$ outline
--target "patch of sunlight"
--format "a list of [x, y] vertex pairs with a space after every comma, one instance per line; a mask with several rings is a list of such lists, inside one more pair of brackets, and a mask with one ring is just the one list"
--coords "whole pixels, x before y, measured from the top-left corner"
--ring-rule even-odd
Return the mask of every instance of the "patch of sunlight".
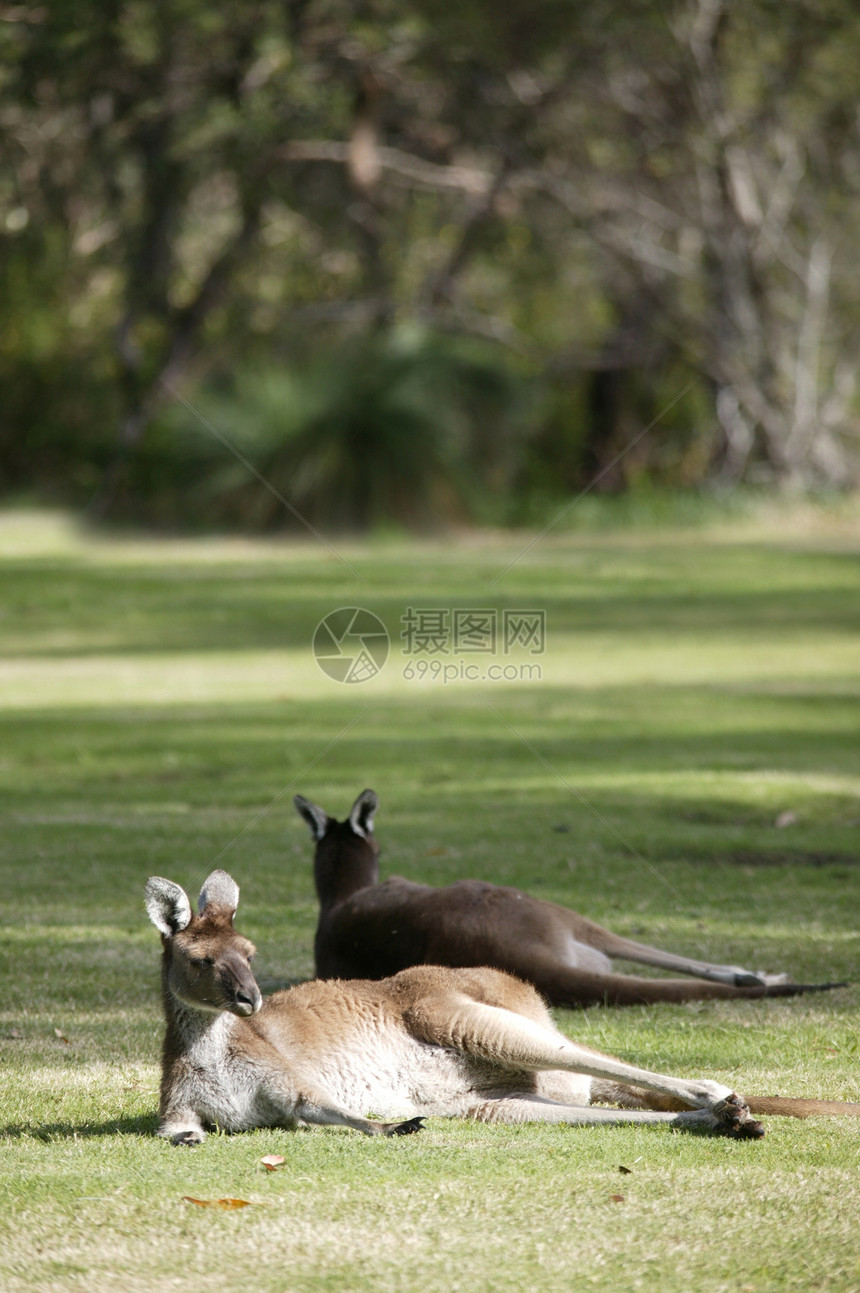
[[317, 664], [310, 649], [244, 650], [189, 655], [184, 652], [61, 657], [48, 659], [13, 658], [0, 661], [0, 707], [9, 710], [62, 707], [95, 707], [263, 702], [317, 699], [349, 699], [360, 705], [382, 695], [411, 695], [415, 700], [484, 689], [500, 696], [523, 687], [538, 690], [542, 685], [582, 690], [592, 687], [761, 682], [772, 687], [779, 678], [789, 685], [800, 677], [826, 683], [836, 674], [857, 678], [857, 643], [843, 636], [820, 634], [810, 643], [763, 636], [739, 653], [736, 643], [721, 645], [696, 641], [618, 644], [617, 640], [582, 639], [565, 651], [556, 649], [537, 660], [502, 658], [481, 663], [448, 662], [447, 669], [417, 674], [409, 657], [392, 656], [375, 677], [353, 685], [332, 681]]
[[14, 924], [3, 928], [3, 938], [5, 942], [30, 944], [34, 940], [49, 940], [53, 948], [63, 943], [68, 945], [113, 942], [119, 942], [126, 946], [130, 942], [150, 942], [149, 930], [145, 925], [143, 931], [128, 932], [109, 925], [67, 925], [34, 923], [22, 924]]
[[[701, 799], [703, 785], [714, 791], [722, 789], [736, 798], [742, 786], [745, 798], [754, 803], [760, 798], [763, 783], [784, 788], [856, 796], [860, 796], [860, 776], [855, 776], [775, 769], [757, 769], [753, 772], [715, 770], [694, 768], [665, 770], [610, 770], [590, 769], [576, 772], [576, 786], [588, 785], [595, 788], [627, 789], [654, 788], [655, 795], [664, 795], [669, 786], [673, 797], [686, 797], [697, 804]], [[500, 781], [497, 788], [503, 790], [508, 783]]]
[[130, 1062], [123, 1056], [119, 1064], [108, 1060], [90, 1060], [73, 1068], [66, 1065], [41, 1064], [27, 1070], [27, 1083], [31, 1088], [62, 1089], [66, 1095], [71, 1088], [91, 1092], [96, 1083], [101, 1084], [118, 1078], [155, 1084], [160, 1074], [160, 1066], [155, 1063]]
[[71, 513], [52, 510], [0, 510], [0, 558], [28, 558], [50, 556], [71, 556], [79, 553], [83, 545], [80, 529]]
[[90, 708], [151, 705], [161, 706], [206, 703], [275, 702], [323, 694], [335, 686], [318, 670], [309, 647], [306, 653], [279, 651], [212, 653], [204, 657], [182, 653], [62, 658], [45, 661], [17, 659], [0, 662], [0, 707], [10, 710], [59, 707]]
[[737, 780], [752, 785], [756, 785], [762, 782], [770, 782], [782, 785], [797, 785], [823, 791], [860, 794], [860, 778], [810, 772], [800, 773], [775, 769], [761, 769], [754, 772], [740, 772], [736, 774]]
[[[660, 937], [666, 942], [666, 933], [697, 942], [702, 938], [699, 917], [676, 912], [669, 908], [652, 918], [652, 925], [659, 925]], [[797, 923], [765, 921], [757, 904], [752, 936], [757, 941], [771, 941], [786, 949], [797, 943], [800, 936]], [[802, 938], [804, 942], [834, 944], [841, 943], [849, 945], [860, 941], [860, 930], [837, 930], [830, 925], [810, 918], [802, 927]], [[715, 936], [726, 935], [727, 944], [739, 937], [740, 932], [737, 914], [722, 918], [711, 909], [707, 916], [707, 940], [715, 943]]]
[[565, 651], [550, 649], [542, 660], [542, 681], [551, 685], [582, 688], [619, 684], [629, 687], [648, 685], [680, 686], [704, 683], [730, 687], [740, 682], [783, 683], [789, 685], [801, 677], [807, 686], [810, 679], [829, 681], [835, 673], [854, 680], [856, 686], [858, 659], [857, 642], [843, 634], [816, 633], [813, 639], [787, 640], [776, 631], [772, 634], [762, 632], [739, 651], [736, 639], [716, 643], [706, 635], [689, 633], [661, 636], [648, 641], [619, 639], [617, 635], [570, 640]]
[[[405, 555], [403, 535], [375, 535], [348, 537], [322, 542], [310, 534], [259, 536], [219, 534], [192, 536], [163, 536], [156, 533], [129, 534], [120, 532], [89, 530], [75, 514], [54, 509], [0, 509], [0, 559], [59, 557], [80, 560], [87, 563], [133, 566], [186, 561], [204, 566], [251, 562], [289, 563], [312, 562], [341, 567], [350, 575], [349, 563], [392, 557], [401, 565]], [[409, 536], [406, 557], [422, 561], [432, 555], [456, 565], [462, 562], [463, 549], [496, 549], [516, 555], [523, 545], [520, 536], [506, 531], [470, 530], [466, 532], [425, 539]]]
[[[124, 814], [118, 814], [106, 805], [88, 813], [79, 811], [62, 811], [54, 813], [13, 813], [10, 818], [18, 825], [66, 825], [108, 827], [116, 829], [139, 829], [140, 818], [166, 818], [186, 815], [192, 812], [191, 804], [166, 801], [162, 803], [139, 803], [126, 806]], [[239, 809], [205, 808], [207, 817], [217, 819], [235, 817]]]

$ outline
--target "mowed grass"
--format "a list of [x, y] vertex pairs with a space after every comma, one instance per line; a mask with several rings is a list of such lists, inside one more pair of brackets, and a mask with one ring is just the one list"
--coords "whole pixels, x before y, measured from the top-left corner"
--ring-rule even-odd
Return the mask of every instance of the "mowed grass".
[[[0, 1056], [0, 1285], [5, 1290], [403, 1290], [848, 1290], [860, 1288], [860, 1121], [771, 1119], [765, 1141], [747, 1144], [641, 1128], [492, 1127], [435, 1120], [418, 1137], [382, 1142], [332, 1128], [210, 1137], [198, 1151], [176, 1150], [155, 1139], [160, 1035], [159, 942], [142, 909], [143, 883], [152, 872], [175, 878], [193, 894], [214, 865], [228, 868], [242, 887], [239, 925], [258, 945], [258, 975], [266, 989], [311, 975], [315, 917], [310, 840], [290, 801], [297, 790], [341, 817], [365, 785], [378, 791], [382, 870], [440, 884], [468, 875], [520, 885], [650, 943], [812, 980], [858, 980], [858, 830], [860, 813], [860, 515], [795, 514], [730, 529], [548, 535], [505, 571], [527, 538], [491, 535], [446, 542], [342, 544], [93, 540], [54, 515], [13, 513], [0, 518], [2, 881]], [[744, 1091], [860, 1100], [856, 987], [793, 1000], [557, 1012], [568, 1035], [658, 1070], [715, 1077]], [[479, 670], [473, 678], [410, 677], [399, 636], [408, 607], [546, 611], [546, 652], [444, 657]], [[321, 672], [309, 646], [317, 622], [339, 606], [363, 606], [381, 616], [392, 638], [391, 657], [375, 679], [346, 687]], [[248, 1200], [244, 1209], [201, 1208], [183, 1198]], [[485, 676], [491, 662], [532, 671], [498, 680]], [[267, 1174], [263, 1154], [284, 1154], [286, 1167]]]

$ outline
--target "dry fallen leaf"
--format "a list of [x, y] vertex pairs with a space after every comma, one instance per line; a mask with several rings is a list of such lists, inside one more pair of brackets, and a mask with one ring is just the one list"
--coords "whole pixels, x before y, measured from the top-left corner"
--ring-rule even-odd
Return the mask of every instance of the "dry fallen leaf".
[[283, 1166], [286, 1162], [285, 1157], [280, 1155], [271, 1154], [262, 1157], [260, 1161], [267, 1171], [273, 1171]]
[[632, 1169], [627, 1167], [623, 1165], [619, 1165], [618, 1171], [622, 1174], [632, 1174]]
[[623, 1202], [625, 1198], [625, 1196], [621, 1194], [611, 1194], [610, 1197], [611, 1201], [618, 1203]]
[[250, 1201], [234, 1198], [206, 1199], [200, 1199], [190, 1196], [182, 1196], [184, 1201], [194, 1204], [201, 1207], [210, 1207], [228, 1210], [243, 1208], [250, 1205]]
[[70, 1045], [71, 1044], [67, 1036], [64, 1035], [62, 1031], [58, 1028], [54, 1028], [54, 1033], [58, 1040], [59, 1040], [66, 1045]]

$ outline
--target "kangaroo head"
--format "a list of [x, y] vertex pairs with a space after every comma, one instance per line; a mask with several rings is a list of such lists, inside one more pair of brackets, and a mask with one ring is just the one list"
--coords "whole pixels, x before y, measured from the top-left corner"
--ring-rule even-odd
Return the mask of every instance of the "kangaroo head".
[[316, 844], [315, 877], [319, 896], [323, 903], [340, 900], [356, 890], [377, 882], [379, 845], [373, 833], [373, 821], [379, 803], [374, 790], [366, 789], [357, 798], [347, 819], [341, 822], [329, 816], [322, 808], [299, 795], [294, 796], [295, 807], [308, 824]]
[[166, 961], [166, 984], [171, 994], [186, 1005], [201, 1010], [217, 1013], [225, 1010], [240, 1016], [248, 1016], [260, 1010], [262, 998], [250, 966], [255, 950], [253, 945], [233, 928], [233, 917], [238, 906], [239, 888], [225, 871], [215, 870], [205, 882], [200, 892], [197, 915], [193, 913], [188, 897], [179, 885], [160, 877], [150, 877], [146, 885], [145, 900], [149, 917], [162, 936]]

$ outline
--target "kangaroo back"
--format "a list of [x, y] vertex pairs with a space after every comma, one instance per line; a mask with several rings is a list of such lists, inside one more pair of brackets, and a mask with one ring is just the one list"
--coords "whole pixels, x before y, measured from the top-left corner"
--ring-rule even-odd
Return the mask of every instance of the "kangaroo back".
[[[320, 907], [314, 947], [317, 977], [386, 977], [412, 965], [433, 964], [460, 967], [487, 965], [530, 981], [551, 1004], [565, 1006], [622, 1005], [794, 995], [833, 988], [841, 984], [793, 984], [783, 975], [760, 974], [737, 966], [700, 961], [641, 944], [617, 935], [576, 912], [509, 887], [467, 879], [439, 889], [394, 877], [378, 884], [378, 846], [372, 830], [379, 799], [369, 788], [358, 796], [345, 822], [339, 822], [300, 795], [295, 797], [296, 808], [309, 825], [315, 842], [314, 874]], [[689, 976], [683, 979], [634, 976], [613, 972], [613, 957]]]

